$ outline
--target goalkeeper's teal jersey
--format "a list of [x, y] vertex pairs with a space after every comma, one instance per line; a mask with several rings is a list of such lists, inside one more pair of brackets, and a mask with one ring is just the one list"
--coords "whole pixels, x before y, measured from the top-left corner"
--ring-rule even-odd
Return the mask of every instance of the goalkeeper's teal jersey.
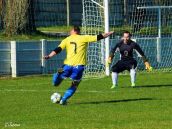
[[73, 34], [66, 38], [60, 43], [59, 47], [60, 47], [63, 49], [61, 50], [66, 49], [67, 56], [65, 60], [64, 59], [64, 64], [73, 66], [82, 65], [86, 65], [86, 59], [87, 51], [87, 47], [89, 42], [93, 42], [97, 41], [97, 35], [95, 36], [85, 35], [81, 35]]

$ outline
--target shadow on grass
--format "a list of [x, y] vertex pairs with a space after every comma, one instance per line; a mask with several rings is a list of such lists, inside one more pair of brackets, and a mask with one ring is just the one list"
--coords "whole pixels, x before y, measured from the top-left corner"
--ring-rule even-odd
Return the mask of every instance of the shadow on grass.
[[129, 99], [115, 100], [101, 101], [96, 101], [88, 102], [84, 102], [74, 103], [77, 104], [102, 104], [105, 103], [103, 104], [108, 103], [114, 103], [127, 102], [140, 101], [151, 100], [155, 100], [152, 98], [139, 98], [137, 99]]
[[134, 87], [137, 88], [148, 88], [161, 87], [172, 87], [172, 84], [167, 84], [157, 85], [153, 84], [155, 85], [145, 85], [141, 86], [141, 85]]
[[128, 86], [122, 86], [120, 87], [119, 85], [119, 88], [152, 88], [165, 87], [172, 87], [172, 84], [163, 84], [161, 85], [152, 84], [148, 85], [139, 85], [134, 87]]

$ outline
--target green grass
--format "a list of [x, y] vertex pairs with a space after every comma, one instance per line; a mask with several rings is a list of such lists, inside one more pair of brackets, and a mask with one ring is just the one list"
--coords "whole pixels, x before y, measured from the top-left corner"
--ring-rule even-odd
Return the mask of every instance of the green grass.
[[[98, 79], [88, 79], [82, 81], [77, 92], [69, 101], [68, 106], [61, 106], [50, 102], [50, 96], [52, 93], [57, 91], [62, 94], [70, 85], [70, 80], [65, 80], [60, 87], [55, 87], [51, 86], [51, 77], [47, 76], [35, 77], [24, 77], [13, 79], [0, 79], [0, 128], [3, 129], [9, 128], [18, 129], [172, 129], [172, 74], [170, 73], [152, 74], [148, 73], [146, 74], [139, 74], [137, 77], [137, 88], [130, 88], [130, 79], [128, 75], [119, 76], [119, 88], [112, 90], [110, 89], [111, 83], [111, 78], [107, 77]], [[14, 124], [20, 124], [18, 127], [4, 126], [10, 123]]]
[[74, 26], [50, 26], [48, 27], [38, 27], [37, 30], [42, 31], [55, 32], [69, 33], [69, 32], [72, 28]]
[[0, 32], [0, 41], [10, 41], [14, 40], [18, 41], [29, 40], [38, 40], [42, 39], [53, 40], [57, 40], [57, 37], [51, 37], [39, 34], [33, 34], [29, 35], [25, 34], [10, 36], [6, 36], [4, 33]]
[[[67, 36], [59, 36], [55, 37], [41, 34], [42, 33], [33, 33], [29, 35], [30, 34], [22, 34], [10, 36], [5, 35], [3, 31], [0, 31], [0, 41], [8, 41], [15, 40], [19, 41], [28, 40], [38, 40], [43, 39], [52, 40], [63, 39]], [[73, 26], [52, 26], [48, 27], [38, 27], [37, 30], [41, 32], [49, 32], [64, 33], [69, 33], [69, 32], [72, 27]]]
[[[5, 41], [15, 40], [19, 41], [24, 40], [36, 40], [45, 39], [50, 40], [63, 39], [68, 35], [70, 30], [71, 30], [73, 26], [48, 26], [46, 27], [38, 27], [37, 30], [41, 32], [48, 33], [59, 33], [59, 36], [56, 37], [48, 36], [36, 33], [34, 35], [34, 33], [30, 35], [24, 34], [16, 35], [9, 37], [5, 35], [4, 34], [1, 30], [0, 33], [0, 40]], [[128, 25], [123, 25], [125, 26], [110, 26], [110, 30], [115, 32], [115, 35], [118, 36], [122, 34], [125, 30], [131, 31], [131, 32], [133, 31], [132, 27]], [[156, 27], [143, 27], [139, 30], [141, 31], [136, 32], [137, 34], [141, 35], [145, 35], [149, 34], [147, 32], [152, 35], [157, 35], [157, 31], [158, 32]], [[102, 33], [104, 32], [104, 28], [100, 28], [88, 26], [85, 28], [82, 28], [81, 26], [81, 32], [82, 32], [86, 29], [88, 33], [89, 32], [95, 32]], [[163, 26], [162, 29], [162, 35], [164, 35], [168, 37], [171, 33], [172, 27], [170, 26]]]

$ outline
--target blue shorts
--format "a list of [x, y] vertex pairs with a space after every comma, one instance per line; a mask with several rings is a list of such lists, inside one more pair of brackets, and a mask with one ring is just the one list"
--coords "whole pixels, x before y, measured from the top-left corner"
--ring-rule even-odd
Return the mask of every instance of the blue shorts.
[[73, 66], [65, 65], [63, 67], [63, 73], [62, 71], [61, 76], [64, 80], [64, 78], [71, 78], [73, 80], [81, 80], [85, 66], [84, 68], [84, 65]]
[[61, 68], [63, 68], [63, 72], [59, 73], [55, 73], [53, 76], [53, 83], [55, 86], [60, 84], [62, 80], [66, 78], [70, 78], [74, 81], [80, 81], [82, 77], [84, 70], [85, 66], [83, 65], [73, 66], [65, 65]]

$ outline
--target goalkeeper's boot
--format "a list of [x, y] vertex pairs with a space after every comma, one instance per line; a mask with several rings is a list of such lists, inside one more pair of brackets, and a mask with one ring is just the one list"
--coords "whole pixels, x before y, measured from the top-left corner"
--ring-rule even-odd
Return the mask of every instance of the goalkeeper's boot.
[[61, 105], [67, 105], [67, 101], [63, 101], [62, 98], [59, 103]]
[[135, 87], [135, 83], [131, 83], [131, 87]]
[[113, 84], [111, 87], [111, 89], [117, 88], [117, 84]]

